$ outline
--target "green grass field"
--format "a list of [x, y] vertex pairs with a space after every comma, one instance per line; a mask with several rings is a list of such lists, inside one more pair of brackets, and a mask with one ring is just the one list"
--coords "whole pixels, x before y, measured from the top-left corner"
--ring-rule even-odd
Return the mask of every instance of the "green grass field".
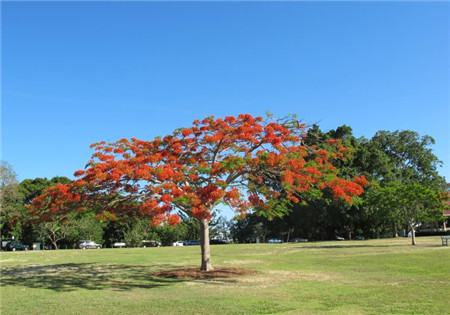
[[157, 273], [184, 267], [197, 267], [199, 260], [199, 247], [175, 247], [128, 249], [72, 250], [0, 253], [2, 274], [1, 283], [1, 314], [64, 314], [293, 314], [450, 314], [450, 248], [441, 246], [440, 237], [418, 238], [418, 246], [410, 247], [408, 239], [308, 243], [298, 244], [264, 244], [218, 245], [212, 247], [213, 263], [216, 268], [226, 268], [230, 267], [255, 271], [246, 275], [224, 274], [219, 277], [189, 278], [175, 278]]

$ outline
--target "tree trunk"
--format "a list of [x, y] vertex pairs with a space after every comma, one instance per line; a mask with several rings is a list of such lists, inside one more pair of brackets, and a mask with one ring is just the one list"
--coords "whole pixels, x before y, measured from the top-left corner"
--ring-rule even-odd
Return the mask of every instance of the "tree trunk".
[[50, 238], [49, 236], [50, 241], [52, 244], [55, 250], [59, 249], [58, 248], [57, 241], [56, 233], [52, 231], [50, 233]]
[[411, 235], [412, 245], [416, 245], [415, 233], [415, 229], [414, 226], [411, 226]]
[[200, 232], [201, 254], [201, 266], [200, 270], [203, 271], [209, 271], [213, 270], [212, 263], [211, 264], [210, 245], [209, 228], [209, 224], [208, 220], [204, 219], [203, 218], [200, 222]]
[[51, 240], [51, 242], [55, 250], [59, 249], [58, 248], [57, 241], [53, 240]]
[[291, 234], [294, 230], [295, 229], [288, 228], [288, 230], [286, 242], [288, 243], [290, 240], [290, 236]]

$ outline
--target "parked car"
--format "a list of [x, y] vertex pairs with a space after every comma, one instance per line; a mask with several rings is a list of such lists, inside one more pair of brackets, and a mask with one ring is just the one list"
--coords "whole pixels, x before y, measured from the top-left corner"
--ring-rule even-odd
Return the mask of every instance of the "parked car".
[[6, 247], [9, 241], [10, 243], [11, 239], [4, 239], [2, 240], [1, 241], [1, 248], [2, 250], [6, 250]]
[[297, 243], [300, 242], [308, 242], [308, 239], [304, 238], [295, 238], [289, 241], [292, 242]]
[[344, 241], [345, 239], [345, 238], [338, 236], [336, 236], [336, 240], [340, 241]]
[[186, 246], [200, 245], [200, 241], [196, 240], [187, 240], [183, 242], [183, 245]]
[[357, 240], [365, 240], [364, 236], [355, 236], [354, 239]]
[[145, 248], [148, 247], [159, 247], [161, 246], [161, 242], [154, 240], [144, 240], [141, 242], [141, 246]]
[[79, 248], [82, 249], [99, 249], [103, 246], [91, 240], [84, 240], [80, 242]]
[[115, 242], [114, 244], [113, 242], [113, 247], [115, 248], [119, 248], [126, 247], [126, 243], [122, 242]]
[[28, 250], [28, 247], [20, 242], [15, 240], [13, 240], [6, 243], [5, 250], [10, 251], [15, 251]]
[[178, 246], [184, 246], [183, 241], [175, 241], [177, 242], [173, 242], [172, 245], [173, 246], [177, 247]]
[[280, 239], [273, 238], [271, 239], [270, 239], [266, 242], [269, 243], [282, 243], [284, 242]]

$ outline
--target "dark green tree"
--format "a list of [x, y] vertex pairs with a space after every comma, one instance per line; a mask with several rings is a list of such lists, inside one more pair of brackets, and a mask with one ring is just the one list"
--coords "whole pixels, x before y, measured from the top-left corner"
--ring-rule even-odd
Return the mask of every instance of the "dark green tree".
[[99, 244], [103, 244], [104, 223], [97, 220], [95, 216], [92, 212], [83, 213], [77, 214], [72, 218], [68, 221], [69, 227], [66, 237], [66, 240], [72, 248], [76, 248], [80, 241], [85, 240], [90, 240], [94, 241]]
[[442, 219], [442, 215], [443, 205], [441, 200], [441, 196], [439, 192], [419, 183], [405, 183], [398, 181], [393, 181], [382, 187], [377, 188], [368, 193], [367, 204], [368, 208], [372, 210], [377, 218], [384, 218], [399, 225], [407, 226], [411, 234], [412, 240], [412, 245], [416, 245], [415, 233], [417, 227], [426, 222], [435, 221]]
[[18, 188], [21, 199], [18, 209], [20, 213], [16, 222], [17, 226], [20, 226], [24, 242], [30, 244], [36, 240], [40, 241], [48, 239], [54, 248], [58, 247], [57, 243], [65, 238], [69, 228], [66, 223], [58, 222], [66, 218], [55, 217], [53, 221], [42, 224], [36, 224], [30, 221], [30, 217], [26, 208], [34, 198], [40, 195], [45, 189], [58, 183], [65, 184], [69, 183], [71, 180], [66, 177], [54, 177], [50, 179], [44, 178], [25, 179], [19, 183]]
[[444, 189], [445, 181], [443, 177], [439, 175], [438, 168], [442, 163], [433, 152], [431, 147], [435, 142], [433, 138], [429, 136], [420, 136], [417, 132], [409, 130], [391, 132], [387, 131], [378, 131], [371, 140], [362, 140], [360, 149], [358, 153], [356, 166], [364, 170], [371, 178], [383, 184], [393, 181], [400, 181], [406, 183], [419, 183], [433, 189], [440, 190]]

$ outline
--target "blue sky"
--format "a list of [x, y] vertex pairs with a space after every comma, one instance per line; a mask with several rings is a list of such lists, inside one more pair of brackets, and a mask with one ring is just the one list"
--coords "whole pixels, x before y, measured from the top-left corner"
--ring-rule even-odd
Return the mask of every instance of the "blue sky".
[[74, 170], [82, 168], [91, 155], [89, 144], [101, 140], [113, 140], [124, 137], [152, 138], [182, 126], [189, 126], [192, 120], [212, 114], [218, 116], [242, 113], [263, 114], [268, 110], [278, 116], [295, 113], [307, 123], [319, 123], [325, 130], [344, 124], [351, 125], [356, 135], [370, 137], [378, 130], [412, 129], [436, 138], [435, 152], [445, 164], [440, 173], [450, 179], [449, 74], [449, 3], [329, 3], [294, 2], [276, 3], [214, 3], [90, 2], [76, 3], [50, 2], [44, 3], [2, 2], [2, 159], [11, 163], [20, 179], [38, 177], [71, 176]]

